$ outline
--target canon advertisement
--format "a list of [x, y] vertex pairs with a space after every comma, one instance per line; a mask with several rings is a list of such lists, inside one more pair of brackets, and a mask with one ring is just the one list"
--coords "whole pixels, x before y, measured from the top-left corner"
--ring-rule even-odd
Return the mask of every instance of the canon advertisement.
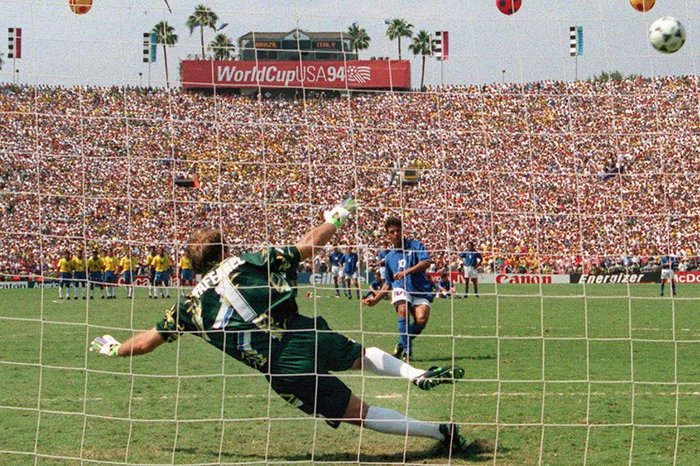
[[182, 65], [182, 88], [211, 88], [216, 87], [239, 88], [295, 88], [349, 90], [367, 89], [407, 90], [411, 87], [410, 62], [406, 60], [365, 60], [343, 61], [235, 61], [183, 60]]

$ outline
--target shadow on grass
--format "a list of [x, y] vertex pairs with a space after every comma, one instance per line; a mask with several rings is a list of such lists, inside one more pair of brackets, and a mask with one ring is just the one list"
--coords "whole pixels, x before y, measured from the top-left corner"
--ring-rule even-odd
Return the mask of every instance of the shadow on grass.
[[[430, 448], [405, 452], [399, 451], [388, 453], [378, 448], [364, 449], [359, 456], [355, 452], [323, 453], [313, 455], [307, 454], [277, 455], [261, 455], [222, 451], [221, 457], [235, 462], [248, 461], [258, 462], [262, 461], [285, 462], [302, 462], [306, 461], [321, 462], [355, 462], [384, 464], [383, 463], [425, 462], [429, 464], [431, 460], [440, 460], [441, 464], [450, 458], [445, 449], [438, 444]], [[453, 453], [451, 460], [463, 460], [478, 463], [493, 462], [493, 454], [464, 454], [458, 455]], [[202, 452], [197, 448], [176, 448], [176, 452], [200, 456]], [[218, 451], [208, 450], [204, 455], [216, 457], [220, 456]], [[499, 452], [508, 450], [499, 447]]]

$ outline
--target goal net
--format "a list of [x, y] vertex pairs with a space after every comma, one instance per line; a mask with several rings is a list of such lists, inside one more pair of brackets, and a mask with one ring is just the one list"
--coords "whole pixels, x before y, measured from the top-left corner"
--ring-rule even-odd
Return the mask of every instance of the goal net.
[[[696, 47], [689, 36], [697, 14], [686, 1], [659, 4], [646, 14], [601, 0], [574, 7], [564, 2], [530, 2], [506, 17], [491, 2], [424, 6], [295, 4], [288, 16], [250, 2], [240, 7], [212, 1], [217, 18], [198, 16], [195, 2], [122, 2], [0, 2], [8, 13], [9, 42], [0, 77], [0, 464], [460, 464], [474, 460], [496, 463], [693, 463], [700, 438], [700, 318], [697, 311], [700, 138]], [[337, 374], [362, 400], [427, 422], [457, 424], [466, 438], [491, 441], [494, 451], [472, 456], [447, 452], [431, 439], [387, 435], [345, 424], [334, 430], [321, 418], [304, 414], [276, 395], [261, 375], [191, 334], [134, 359], [101, 357], [87, 350], [93, 338], [108, 334], [121, 341], [152, 327], [191, 285], [179, 276], [187, 237], [199, 227], [222, 229], [233, 253], [291, 244], [323, 220], [322, 212], [350, 195], [358, 199], [359, 210], [331, 242], [298, 267], [297, 298], [302, 315], [323, 317], [336, 332], [391, 353], [398, 339], [397, 316], [389, 299], [369, 308], [359, 300], [382, 273], [381, 252], [391, 248], [383, 223], [388, 216], [401, 218], [406, 236], [422, 241], [431, 258], [427, 273], [438, 289], [425, 330], [415, 338], [410, 364], [422, 369], [448, 364], [464, 367], [465, 378], [425, 393], [403, 379], [356, 370]], [[667, 15], [682, 20], [689, 40], [675, 55], [662, 56], [648, 45], [645, 34], [653, 19]], [[335, 246], [359, 254], [358, 285], [341, 279], [336, 288], [329, 256]], [[414, 35], [397, 42], [386, 37], [393, 18], [405, 19]], [[156, 268], [170, 281], [155, 288], [151, 266], [160, 249], [170, 259]], [[571, 26], [585, 30], [586, 51], [576, 49], [570, 57]], [[480, 254], [472, 281], [466, 268], [474, 254]], [[213, 56], [242, 58], [218, 67]], [[265, 84], [267, 79], [283, 80], [283, 90]], [[375, 71], [386, 81], [373, 88]]]

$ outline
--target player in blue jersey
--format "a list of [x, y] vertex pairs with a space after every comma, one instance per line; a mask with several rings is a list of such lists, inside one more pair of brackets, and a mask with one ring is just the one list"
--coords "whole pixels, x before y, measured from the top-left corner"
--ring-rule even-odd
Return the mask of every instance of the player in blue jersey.
[[373, 269], [373, 279], [369, 286], [369, 290], [364, 294], [364, 298], [371, 297], [376, 293], [380, 291], [383, 285], [383, 281], [380, 276], [378, 268]]
[[[409, 360], [412, 355], [412, 340], [423, 331], [428, 322], [432, 303], [434, 296], [434, 284], [425, 274], [430, 265], [430, 257], [423, 244], [416, 239], [410, 239], [403, 236], [401, 219], [389, 216], [384, 225], [387, 237], [393, 248], [385, 255], [386, 281], [381, 290], [370, 297], [365, 298], [364, 303], [370, 307], [376, 304], [392, 289], [392, 302], [397, 313], [399, 338], [393, 356]], [[414, 320], [411, 324], [409, 317]]]
[[661, 275], [660, 296], [664, 296], [664, 290], [666, 282], [670, 282], [673, 296], [677, 296], [676, 290], [675, 279], [675, 271], [678, 267], [678, 260], [676, 256], [664, 255], [666, 256], [662, 256], [659, 263], [661, 267]]
[[343, 254], [337, 246], [335, 246], [328, 257], [329, 270], [330, 269], [334, 284], [336, 293], [336, 298], [340, 298], [339, 287], [339, 276], [340, 278], [340, 282], [343, 283], [343, 278], [341, 274], [342, 270], [341, 263], [342, 257], [343, 259]]
[[437, 294], [438, 298], [449, 298], [455, 293], [455, 289], [449, 277], [449, 273], [442, 273], [439, 281], [437, 284]]
[[459, 254], [459, 257], [463, 259], [464, 263], [465, 283], [465, 298], [468, 297], [469, 287], [470, 280], [474, 286], [474, 294], [478, 299], [478, 267], [483, 261], [483, 257], [481, 253], [476, 250], [474, 242], [470, 241], [467, 246], [467, 250]]
[[348, 247], [346, 252], [341, 259], [341, 263], [343, 267], [343, 274], [345, 278], [346, 289], [345, 292], [348, 299], [352, 299], [352, 293], [351, 282], [354, 283], [357, 299], [360, 299], [360, 292], [358, 278], [359, 269], [358, 271], [359, 258], [358, 254], [354, 252], [352, 247]]

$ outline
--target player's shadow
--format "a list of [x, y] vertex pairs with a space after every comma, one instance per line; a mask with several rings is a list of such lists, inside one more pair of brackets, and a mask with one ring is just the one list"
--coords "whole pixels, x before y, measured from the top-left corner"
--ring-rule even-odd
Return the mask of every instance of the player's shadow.
[[[309, 454], [277, 455], [273, 454], [267, 456], [251, 454], [242, 455], [238, 452], [221, 451], [221, 458], [227, 458], [236, 462], [248, 460], [252, 461], [297, 462], [313, 461], [317, 463], [322, 462], [356, 462], [385, 464], [390, 463], [394, 464], [415, 463], [443, 458], [447, 461], [450, 458], [443, 447], [437, 445], [423, 450], [399, 451], [394, 453], [362, 451], [359, 456], [355, 453], [328, 453], [314, 454], [313, 457]], [[493, 454], [465, 454], [463, 455], [453, 455], [451, 460], [467, 460], [471, 462], [493, 462]], [[219, 452], [209, 450], [207, 454], [217, 456]], [[189, 452], [196, 449], [181, 449]], [[499, 451], [507, 451], [500, 448]]]
[[[483, 355], [469, 356], [459, 357], [455, 359], [455, 364], [459, 365], [461, 361], [469, 361], [490, 360], [494, 360], [498, 357], [494, 354], [490, 354], [488, 355]], [[445, 358], [434, 358], [416, 357], [411, 361], [418, 363], [437, 363], [437, 365], [444, 364], [446, 362]]]

